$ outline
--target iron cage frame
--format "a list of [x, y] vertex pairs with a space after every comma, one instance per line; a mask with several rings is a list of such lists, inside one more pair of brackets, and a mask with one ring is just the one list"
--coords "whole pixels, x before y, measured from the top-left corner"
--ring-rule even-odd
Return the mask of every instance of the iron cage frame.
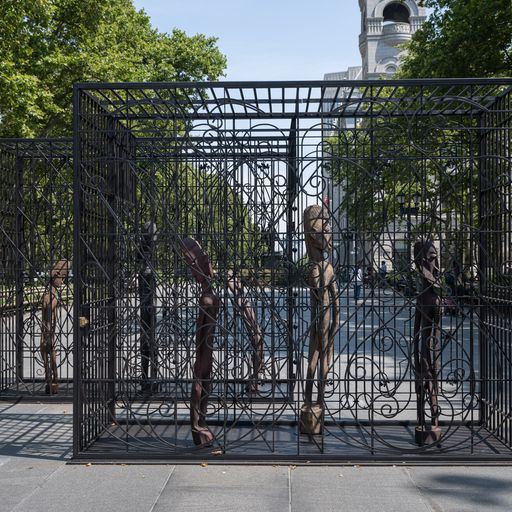
[[[74, 380], [74, 457], [81, 459], [140, 459], [289, 462], [390, 461], [510, 461], [512, 445], [510, 351], [510, 146], [512, 79], [445, 79], [429, 80], [103, 84], [74, 85], [74, 265], [75, 269]], [[302, 210], [313, 203], [326, 206], [330, 214], [321, 236], [332, 236], [333, 252], [325, 257], [335, 271], [341, 315], [323, 406], [323, 434], [305, 436], [299, 432], [299, 416], [305, 385], [306, 350], [314, 321], [309, 314], [309, 262], [305, 255]], [[444, 443], [417, 447], [411, 439], [418, 372], [412, 361], [413, 320], [419, 292], [411, 247], [415, 238], [432, 239], [440, 258], [440, 270], [457, 273], [451, 291], [439, 290], [440, 298], [455, 301], [456, 315], [440, 319], [435, 377], [425, 377], [428, 386], [439, 379], [439, 412]], [[207, 417], [217, 438], [213, 449], [192, 447], [188, 429], [188, 400], [195, 377], [192, 369], [198, 292], [182, 254], [183, 240], [189, 236], [199, 240], [212, 260], [214, 289], [220, 301]], [[238, 304], [228, 290], [232, 272], [241, 280], [263, 334], [264, 359], [259, 396], [244, 391], [254, 353]], [[141, 273], [141, 259], [154, 277], [151, 327], [141, 329], [143, 301], [133, 282]], [[351, 299], [352, 269], [356, 264], [369, 268], [363, 302]], [[146, 222], [156, 224], [154, 255], [149, 260], [141, 246]], [[383, 282], [374, 273], [381, 260], [393, 266]], [[142, 355], [143, 336], [149, 336], [155, 348]], [[396, 204], [398, 195], [410, 201], [419, 194], [418, 205]]]

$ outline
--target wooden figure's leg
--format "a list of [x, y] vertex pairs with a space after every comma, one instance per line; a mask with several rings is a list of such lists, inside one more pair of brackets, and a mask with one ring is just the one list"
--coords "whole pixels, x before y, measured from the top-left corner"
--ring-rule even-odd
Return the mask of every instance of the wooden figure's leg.
[[333, 341], [329, 339], [330, 315], [330, 307], [328, 293], [323, 293], [323, 303], [321, 307], [319, 326], [320, 332], [320, 348], [321, 352], [320, 365], [320, 377], [319, 381], [317, 403], [323, 407], [325, 392], [325, 388], [329, 369], [331, 346]]
[[213, 434], [209, 430], [206, 424], [206, 417], [209, 397], [211, 390], [211, 376], [213, 360], [213, 335], [215, 330], [218, 307], [215, 303], [215, 301], [208, 298], [203, 298], [200, 302], [200, 312], [198, 320], [198, 326], [196, 342], [196, 360], [194, 366], [194, 379], [192, 389], [191, 404], [190, 409], [192, 433], [193, 440], [196, 445], [210, 445], [214, 438]]
[[421, 314], [420, 307], [418, 304], [416, 307], [414, 322], [413, 341], [413, 368], [415, 384], [417, 419], [418, 424], [421, 418], [421, 378], [420, 379], [421, 371], [420, 351], [421, 329]]
[[48, 348], [49, 342], [48, 344], [49, 333], [43, 333], [41, 337], [40, 350], [43, 363], [45, 379], [45, 390], [46, 394], [50, 394], [51, 390], [51, 372]]
[[439, 417], [440, 413], [438, 399], [439, 385], [438, 376], [440, 349], [439, 345], [440, 345], [439, 339], [440, 333], [439, 324], [440, 320], [439, 313], [436, 311], [433, 317], [432, 333], [429, 342], [430, 383], [429, 389], [432, 424], [435, 427], [439, 427]]
[[51, 372], [51, 394], [58, 394], [58, 374], [57, 357], [56, 346], [55, 348], [55, 341], [52, 345], [51, 356], [50, 366]]
[[318, 334], [318, 302], [316, 294], [311, 293], [311, 312], [312, 316], [309, 348], [305, 390], [305, 403], [309, 405], [313, 403], [313, 386], [317, 367], [320, 355], [320, 342]]
[[305, 390], [305, 400], [300, 412], [300, 420], [299, 425], [301, 433], [312, 435], [321, 433], [322, 429], [322, 408], [317, 404], [313, 404], [313, 386], [317, 368], [320, 359], [321, 343], [320, 319], [319, 318], [319, 302], [315, 292], [311, 292], [311, 329]]

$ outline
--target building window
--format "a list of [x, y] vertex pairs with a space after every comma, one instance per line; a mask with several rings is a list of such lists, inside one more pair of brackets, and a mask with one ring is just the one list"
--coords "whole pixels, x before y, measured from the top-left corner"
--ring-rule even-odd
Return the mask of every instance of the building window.
[[396, 2], [392, 2], [385, 7], [383, 13], [384, 23], [410, 23], [410, 13], [408, 8], [404, 5], [400, 3]]

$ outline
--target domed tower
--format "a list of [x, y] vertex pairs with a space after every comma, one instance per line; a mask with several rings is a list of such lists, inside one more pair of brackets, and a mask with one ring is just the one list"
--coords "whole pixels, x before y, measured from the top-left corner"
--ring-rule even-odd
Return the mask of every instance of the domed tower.
[[426, 11], [424, 7], [418, 7], [418, 0], [359, 0], [362, 24], [359, 45], [362, 58], [363, 78], [378, 78], [384, 76], [392, 76], [398, 67], [403, 51], [398, 46], [410, 40], [426, 19]]

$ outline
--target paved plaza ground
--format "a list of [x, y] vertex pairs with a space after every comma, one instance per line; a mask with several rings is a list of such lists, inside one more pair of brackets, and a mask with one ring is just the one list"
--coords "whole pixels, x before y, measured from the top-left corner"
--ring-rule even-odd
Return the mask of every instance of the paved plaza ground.
[[129, 512], [190, 511], [226, 512], [265, 511], [304, 511], [397, 512], [404, 511], [423, 512], [512, 511], [512, 466], [410, 466], [399, 464], [391, 466], [366, 466], [358, 465], [340, 466], [214, 465], [210, 464], [170, 465], [76, 465], [70, 464], [72, 436], [72, 412], [70, 404], [0, 403], [0, 512], [117, 511]]

